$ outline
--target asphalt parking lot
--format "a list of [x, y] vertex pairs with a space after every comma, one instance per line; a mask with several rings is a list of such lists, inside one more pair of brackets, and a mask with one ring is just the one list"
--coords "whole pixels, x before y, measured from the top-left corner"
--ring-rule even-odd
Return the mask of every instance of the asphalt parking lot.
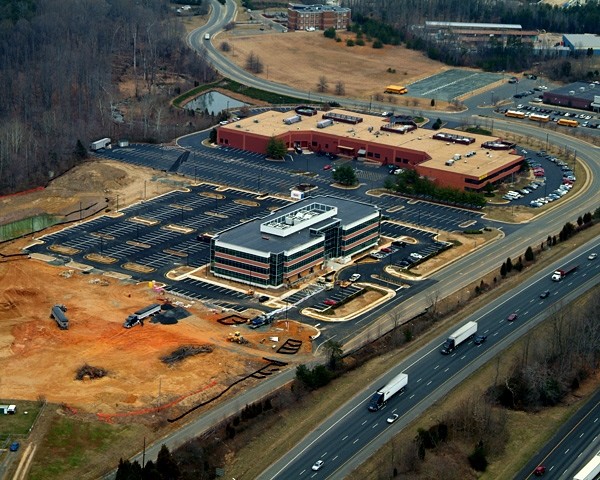
[[499, 74], [480, 72], [476, 72], [459, 69], [451, 69], [439, 74], [431, 76], [413, 83], [408, 86], [411, 96], [416, 97], [431, 98], [450, 101], [467, 93], [475, 91], [488, 85], [494, 83], [503, 78], [503, 75]]
[[[287, 204], [285, 200], [270, 197], [257, 199], [253, 194], [232, 190], [215, 192], [215, 186], [202, 184], [191, 188], [191, 192], [174, 191], [160, 197], [119, 210], [119, 215], [100, 217], [40, 238], [46, 243], [29, 247], [29, 252], [48, 254], [65, 258], [66, 254], [56, 254], [55, 247], [68, 247], [75, 252], [67, 256], [78, 262], [89, 265], [101, 270], [116, 271], [144, 281], [155, 280], [163, 281], [164, 274], [178, 266], [199, 267], [209, 262], [209, 244], [197, 239], [203, 234], [215, 233], [249, 219], [265, 216], [273, 209]], [[236, 290], [214, 285], [208, 282], [188, 279], [180, 282], [168, 282], [167, 290], [175, 292], [192, 299], [224, 301], [231, 300], [247, 304], [251, 297]], [[111, 263], [102, 262], [89, 257], [92, 253], [111, 260]], [[258, 206], [242, 204], [238, 200], [253, 200]], [[225, 197], [221, 199], [210, 197], [216, 193]], [[142, 266], [144, 272], [130, 265]], [[173, 229], [168, 226], [175, 226], [180, 229]], [[188, 229], [186, 234], [181, 228]]]
[[[521, 196], [521, 198], [512, 199], [506, 198], [512, 205], [523, 205], [533, 207], [538, 207], [557, 200], [563, 196], [567, 196], [569, 192], [568, 188], [563, 188], [563, 193], [558, 190], [563, 184], [569, 184], [573, 185], [577, 180], [571, 167], [566, 163], [542, 151], [525, 150], [519, 147], [518, 152], [525, 156], [527, 162], [532, 170], [537, 173], [535, 180], [520, 188], [514, 188]], [[543, 201], [535, 202], [540, 199], [544, 199]]]

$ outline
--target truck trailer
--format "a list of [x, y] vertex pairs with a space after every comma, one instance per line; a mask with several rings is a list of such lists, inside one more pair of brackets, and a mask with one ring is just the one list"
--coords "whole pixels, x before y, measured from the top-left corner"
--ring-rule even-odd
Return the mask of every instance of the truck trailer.
[[458, 346], [466, 340], [470, 339], [476, 334], [478, 324], [472, 321], [467, 323], [451, 334], [445, 342], [442, 347], [441, 352], [443, 354], [448, 354], [455, 350]]
[[128, 316], [123, 325], [126, 328], [130, 328], [140, 323], [143, 327], [143, 320], [161, 311], [162, 308], [160, 304], [153, 304], [137, 311], [133, 314]]
[[572, 266], [565, 267], [558, 269], [552, 274], [551, 279], [554, 281], [561, 281], [563, 278], [577, 270], [578, 266], [579, 265], [570, 265]]
[[374, 412], [385, 406], [389, 399], [398, 393], [404, 391], [408, 383], [408, 375], [404, 373], [400, 373], [389, 381], [386, 385], [378, 389], [371, 399], [368, 408], [369, 411]]
[[106, 148], [111, 144], [111, 139], [109, 138], [104, 138], [99, 140], [98, 140], [91, 143], [89, 147], [91, 151], [96, 151], [101, 149]]
[[573, 477], [573, 480], [593, 480], [597, 479], [600, 475], [600, 451]]

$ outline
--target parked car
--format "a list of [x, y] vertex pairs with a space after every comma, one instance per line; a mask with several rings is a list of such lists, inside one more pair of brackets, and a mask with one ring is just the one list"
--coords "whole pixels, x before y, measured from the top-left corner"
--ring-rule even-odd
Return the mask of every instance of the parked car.
[[352, 275], [351, 275], [349, 279], [350, 282], [354, 282], [359, 280], [361, 278], [361, 274], [356, 273]]
[[386, 247], [381, 249], [380, 248], [380, 252], [387, 253], [392, 253], [392, 249], [388, 247]]
[[324, 170], [330, 170], [332, 169], [332, 165], [328, 164], [324, 166], [323, 169]]
[[9, 450], [12, 452], [15, 452], [19, 450], [20, 446], [20, 443], [18, 442], [14, 442], [9, 446]]
[[335, 300], [331, 299], [327, 299], [322, 302], [326, 305], [331, 306], [338, 304], [337, 303]]
[[518, 318], [518, 315], [516, 313], [512, 313], [507, 317], [507, 321], [511, 322], [514, 321]]
[[540, 295], [540, 298], [543, 299], [547, 298], [550, 295], [550, 291], [548, 290], [543, 291]]
[[420, 260], [424, 257], [423, 256], [417, 253], [414, 253], [414, 252], [410, 254], [411, 257], [415, 259]]
[[317, 471], [321, 469], [324, 464], [324, 461], [320, 460], [319, 460], [310, 468], [314, 471]]

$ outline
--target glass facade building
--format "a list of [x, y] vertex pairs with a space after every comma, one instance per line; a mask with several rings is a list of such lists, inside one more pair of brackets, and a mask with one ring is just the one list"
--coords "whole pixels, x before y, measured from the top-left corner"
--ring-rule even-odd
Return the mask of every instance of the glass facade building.
[[380, 211], [376, 206], [334, 197], [322, 196], [289, 205], [262, 219], [253, 220], [220, 233], [211, 240], [211, 272], [216, 276], [266, 288], [276, 288], [286, 285], [291, 285], [321, 271], [326, 259], [348, 257], [377, 245], [380, 233]]

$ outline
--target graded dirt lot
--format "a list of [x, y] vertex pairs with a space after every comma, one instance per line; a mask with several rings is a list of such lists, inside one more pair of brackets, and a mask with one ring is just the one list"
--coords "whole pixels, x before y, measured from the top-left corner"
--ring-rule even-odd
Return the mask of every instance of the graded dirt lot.
[[[328, 94], [334, 93], [338, 82], [343, 82], [346, 97], [366, 99], [381, 93], [384, 101], [390, 101], [402, 106], [419, 106], [419, 100], [403, 96], [383, 94], [385, 87], [390, 84], [398, 84], [403, 85], [438, 73], [449, 68], [428, 58], [423, 53], [398, 46], [386, 46], [381, 49], [374, 49], [369, 41], [363, 46], [346, 47], [346, 38], [354, 38], [354, 35], [346, 32], [337, 32], [343, 41], [339, 42], [324, 37], [322, 32], [307, 32], [299, 31], [282, 34], [273, 33], [258, 35], [252, 33], [244, 34], [243, 30], [235, 29], [231, 32], [217, 37], [213, 43], [218, 47], [223, 42], [229, 43], [232, 48], [226, 55], [237, 64], [244, 67], [250, 54], [254, 53], [264, 65], [264, 70], [259, 77], [294, 87], [312, 94], [316, 102], [320, 99], [317, 87], [320, 77], [325, 77], [328, 82]], [[430, 108], [430, 100], [421, 100], [423, 106]], [[388, 69], [395, 70], [392, 74]]]
[[[64, 403], [76, 409], [94, 413], [124, 413], [176, 402], [177, 407], [185, 407], [212, 396], [236, 380], [266, 365], [265, 356], [287, 362], [301, 361], [312, 350], [309, 336], [316, 332], [292, 321], [272, 325], [270, 329], [250, 330], [244, 325], [224, 325], [216, 321], [232, 313], [211, 310], [198, 303], [182, 301], [176, 297], [167, 298], [144, 282], [139, 284], [105, 275], [85, 274], [75, 266], [53, 266], [36, 259], [5, 257], [0, 259], [0, 277], [3, 287], [0, 297], [0, 357], [3, 363], [2, 398], [31, 399], [42, 397], [51, 402]], [[152, 171], [109, 162], [91, 162], [70, 172], [43, 192], [3, 198], [0, 211], [36, 213], [41, 211], [66, 212], [81, 201], [102, 198], [107, 190], [114, 196], [133, 200], [144, 191], [144, 181], [148, 192], [154, 194], [174, 188], [152, 179]], [[141, 308], [165, 300], [181, 304], [192, 314], [172, 326], [147, 322], [126, 330], [122, 325], [128, 315]], [[175, 365], [168, 366], [159, 359], [182, 346], [211, 345], [212, 352], [190, 357]], [[108, 374], [102, 379], [75, 380], [76, 371], [85, 364], [107, 370]], [[50, 315], [51, 307], [56, 304], [66, 304], [69, 330], [60, 330]], [[297, 355], [278, 355], [273, 348], [289, 338], [303, 341]], [[29, 237], [1, 245], [0, 253], [8, 255], [17, 253], [33, 240]], [[242, 346], [228, 341], [229, 334], [239, 330], [250, 343]], [[269, 336], [279, 336], [277, 343], [270, 341]]]

